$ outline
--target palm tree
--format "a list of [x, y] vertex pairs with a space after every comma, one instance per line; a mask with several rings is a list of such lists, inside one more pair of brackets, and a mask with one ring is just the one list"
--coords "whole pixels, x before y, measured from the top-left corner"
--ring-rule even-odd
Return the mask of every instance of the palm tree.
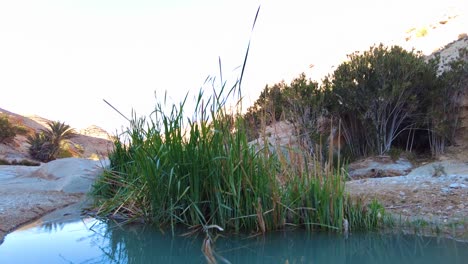
[[74, 130], [68, 125], [62, 122], [56, 121], [52, 121], [47, 123], [49, 129], [41, 130], [40, 132], [36, 132], [33, 136], [28, 136], [28, 142], [31, 146], [30, 145], [29, 151], [32, 157], [41, 161], [46, 162], [50, 161], [55, 159], [60, 150], [61, 144], [63, 140], [70, 139], [76, 135]]
[[68, 125], [63, 122], [57, 121], [50, 121], [52, 122], [47, 122], [48, 128], [48, 130], [43, 130], [43, 131], [45, 135], [52, 147], [52, 159], [56, 159], [55, 158], [58, 153], [60, 149], [61, 143], [64, 140], [69, 139], [75, 136], [76, 135], [74, 130]]
[[33, 158], [43, 162], [47, 162], [53, 159], [52, 154], [53, 147], [52, 146], [49, 139], [43, 132], [35, 132], [34, 134], [27, 137], [27, 141], [30, 145], [29, 149], [29, 153]]

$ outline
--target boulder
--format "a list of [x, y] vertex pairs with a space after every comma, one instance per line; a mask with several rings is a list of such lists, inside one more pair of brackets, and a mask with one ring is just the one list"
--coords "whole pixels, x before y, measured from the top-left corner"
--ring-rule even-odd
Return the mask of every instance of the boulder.
[[62, 159], [56, 160], [41, 165], [38, 169], [26, 177], [40, 179], [40, 183], [45, 183], [43, 188], [49, 190], [66, 192], [67, 193], [87, 193], [90, 189], [96, 177], [102, 172], [103, 168], [109, 165], [108, 159], [104, 159], [98, 161], [80, 158], [66, 158]]
[[401, 156], [397, 161], [392, 160], [389, 156], [377, 156], [375, 157], [371, 157], [358, 161], [349, 164], [348, 169], [349, 176], [351, 179], [374, 178], [388, 177], [397, 176], [403, 176], [408, 174], [413, 168], [412, 162]]

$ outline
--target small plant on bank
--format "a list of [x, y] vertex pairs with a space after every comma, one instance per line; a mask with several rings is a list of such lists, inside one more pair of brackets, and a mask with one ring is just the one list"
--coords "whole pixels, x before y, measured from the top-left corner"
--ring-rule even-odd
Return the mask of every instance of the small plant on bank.
[[404, 151], [402, 149], [394, 147], [392, 147], [389, 151], [389, 153], [388, 153], [392, 161], [395, 162], [400, 159], [401, 156]]
[[56, 156], [57, 159], [67, 158], [72, 157], [74, 157], [74, 152], [72, 148], [71, 150], [70, 144], [66, 142], [62, 142], [59, 150]]
[[433, 165], [433, 167], [434, 171], [432, 176], [434, 177], [447, 176], [447, 174], [445, 170], [445, 167], [441, 164], [435, 164], [437, 165]]

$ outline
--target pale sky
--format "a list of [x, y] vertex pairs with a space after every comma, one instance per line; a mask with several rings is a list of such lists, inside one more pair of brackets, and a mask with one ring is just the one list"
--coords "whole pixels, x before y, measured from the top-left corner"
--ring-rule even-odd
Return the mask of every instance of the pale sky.
[[[243, 83], [243, 92], [247, 102], [255, 100], [266, 84], [273, 84], [282, 80], [289, 81], [303, 72], [313, 79], [319, 80], [350, 53], [356, 50], [365, 50], [375, 43], [389, 43], [396, 39], [402, 39], [409, 25], [417, 25], [443, 15], [447, 8], [464, 6], [463, 1], [357, 0], [353, 1], [237, 0], [130, 0], [0, 0], [0, 108], [21, 114], [36, 114], [49, 119], [63, 121], [78, 129], [93, 124], [100, 126], [112, 133], [127, 125], [126, 121], [101, 100], [106, 99], [129, 117], [133, 108], [140, 115], [149, 115], [158, 99], [162, 100], [165, 90], [175, 102], [179, 102], [188, 91], [193, 97], [207, 77], [218, 75], [218, 57], [221, 58], [224, 78], [233, 82], [239, 74], [248, 42], [251, 36], [251, 47]], [[261, 3], [261, 8], [256, 27], [251, 34], [251, 27], [256, 11]]]

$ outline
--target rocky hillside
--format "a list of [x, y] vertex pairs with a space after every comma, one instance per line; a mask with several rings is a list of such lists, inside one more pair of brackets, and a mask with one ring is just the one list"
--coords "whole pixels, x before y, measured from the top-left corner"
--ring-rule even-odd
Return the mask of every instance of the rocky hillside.
[[[468, 161], [468, 154], [466, 150], [468, 149], [468, 78], [465, 77], [462, 83], [464, 87], [458, 96], [453, 99], [459, 108], [458, 119], [459, 125], [457, 130], [455, 133], [455, 145], [449, 148], [448, 154], [454, 156], [454, 158]], [[450, 62], [460, 58], [468, 62], [468, 34], [460, 34], [459, 39], [448, 44], [432, 53], [428, 58], [429, 59], [439, 56], [440, 58], [439, 69], [439, 75], [448, 69], [449, 69]]]
[[[440, 55], [439, 74], [448, 69], [450, 62], [461, 57], [468, 62], [468, 30], [467, 26], [468, 20], [468, 14], [461, 9], [457, 8], [450, 8], [446, 10], [440, 9], [440, 16], [430, 16], [426, 22], [411, 26], [405, 33], [404, 40], [394, 43], [402, 46], [407, 49], [412, 49], [421, 50], [430, 59]], [[462, 159], [468, 161], [468, 154], [460, 156], [464, 150], [468, 149], [468, 79], [464, 79], [464, 83], [465, 88], [454, 100], [460, 108], [459, 119], [459, 127], [456, 134], [455, 146], [449, 149], [450, 154], [455, 154], [455, 158]]]
[[[65, 156], [77, 157], [91, 159], [98, 159], [102, 157], [106, 157], [113, 146], [110, 135], [104, 130], [97, 126], [92, 126], [81, 130], [76, 130], [77, 135], [71, 139], [66, 141], [64, 145], [65, 152]], [[17, 160], [30, 159], [28, 151], [29, 145], [27, 142], [27, 136], [21, 135], [17, 135], [12, 143], [0, 144], [0, 159], [11, 161]], [[7, 115], [9, 120], [12, 124], [26, 128], [29, 134], [31, 134], [42, 129], [46, 129], [46, 124], [51, 120], [38, 116], [23, 116], [0, 108], [0, 115]]]

